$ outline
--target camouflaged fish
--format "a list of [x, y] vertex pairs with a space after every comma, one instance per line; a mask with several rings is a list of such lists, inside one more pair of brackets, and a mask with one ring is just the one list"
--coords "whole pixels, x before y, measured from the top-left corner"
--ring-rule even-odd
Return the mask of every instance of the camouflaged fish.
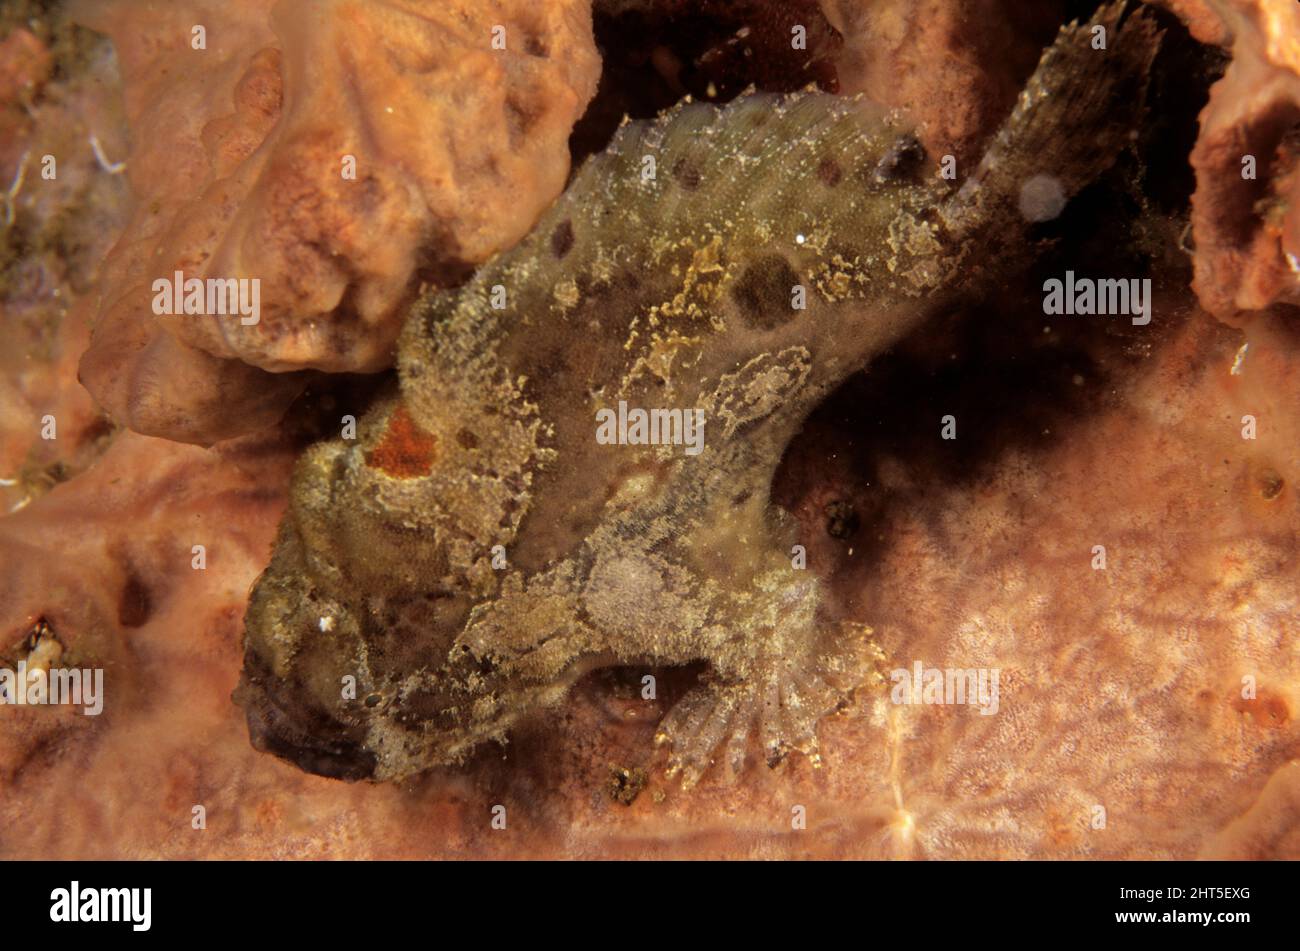
[[[1108, 5], [1091, 24], [1063, 27], [980, 164], [961, 184], [945, 181], [907, 129], [860, 101], [812, 91], [786, 96], [748, 94], [723, 107], [685, 102], [653, 123], [625, 122], [606, 151], [590, 159], [528, 237], [455, 290], [429, 294], [414, 305], [398, 348], [399, 385], [358, 422], [356, 436], [317, 444], [301, 459], [271, 564], [255, 587], [247, 617], [245, 668], [238, 692], [255, 744], [318, 774], [386, 781], [452, 763], [562, 700], [575, 680], [598, 666], [708, 664], [708, 674], [664, 716], [657, 735], [688, 785], [718, 762], [740, 772], [751, 757], [775, 764], [790, 750], [814, 751], [816, 726], [864, 676], [840, 627], [827, 619], [817, 574], [794, 566], [795, 522], [769, 501], [774, 471], [806, 416], [833, 389], [937, 311], [1028, 264], [1021, 190], [1032, 179], [1071, 197], [1114, 161], [1137, 125], [1158, 36], [1150, 18]], [[678, 437], [697, 418], [694, 452]], [[616, 411], [618, 439], [597, 438]], [[1107, 28], [1106, 49], [1095, 49], [1093, 25]]]

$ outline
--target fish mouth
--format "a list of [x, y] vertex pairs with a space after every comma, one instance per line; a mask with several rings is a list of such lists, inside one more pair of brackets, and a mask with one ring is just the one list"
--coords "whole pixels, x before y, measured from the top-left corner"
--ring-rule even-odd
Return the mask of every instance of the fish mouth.
[[361, 727], [343, 723], [311, 701], [300, 687], [275, 676], [257, 654], [247, 651], [239, 685], [232, 695], [232, 700], [244, 709], [251, 745], [260, 752], [267, 752], [312, 774], [351, 782], [374, 779], [377, 763], [377, 756], [365, 746], [365, 730]]

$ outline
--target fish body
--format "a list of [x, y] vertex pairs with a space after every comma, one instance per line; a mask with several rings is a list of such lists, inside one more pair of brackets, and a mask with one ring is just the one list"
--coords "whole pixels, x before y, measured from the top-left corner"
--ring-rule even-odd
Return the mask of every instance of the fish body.
[[[908, 128], [864, 102], [812, 91], [786, 96], [748, 94], [722, 107], [685, 102], [651, 123], [625, 123], [606, 150], [588, 161], [526, 239], [483, 266], [464, 287], [427, 294], [413, 307], [398, 348], [399, 384], [358, 423], [356, 438], [318, 443], [300, 461], [273, 558], [250, 600], [241, 701], [256, 744], [326, 776], [385, 780], [456, 762], [562, 699], [578, 676], [603, 665], [708, 663], [709, 674], [667, 713], [657, 734], [688, 785], [720, 761], [739, 773], [754, 750], [773, 765], [791, 751], [814, 752], [817, 721], [840, 706], [861, 672], [851, 634], [826, 616], [822, 583], [797, 559], [798, 526], [769, 500], [775, 468], [809, 412], [837, 386], [940, 310], [1027, 262], [1023, 183], [1045, 177], [1067, 198], [1093, 180], [1123, 148], [1141, 110], [1143, 82], [1158, 40], [1149, 20], [1111, 5], [1090, 25], [1064, 27], [979, 166], [959, 185], [941, 177]], [[1107, 50], [1090, 43], [1096, 23], [1111, 33]]]

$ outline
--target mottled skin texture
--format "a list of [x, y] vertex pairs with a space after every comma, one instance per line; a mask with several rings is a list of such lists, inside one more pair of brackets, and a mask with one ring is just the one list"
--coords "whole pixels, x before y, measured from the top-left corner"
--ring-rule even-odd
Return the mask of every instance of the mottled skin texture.
[[[481, 269], [463, 289], [422, 299], [409, 318], [399, 349], [400, 387], [358, 423], [356, 438], [320, 443], [301, 460], [272, 563], [253, 594], [248, 615], [244, 677], [239, 692], [255, 743], [316, 772], [348, 778], [391, 779], [452, 762], [561, 699], [580, 674], [603, 665], [707, 663], [707, 673], [661, 722], [659, 737], [689, 784], [719, 760], [738, 771], [755, 750], [772, 766], [790, 750], [813, 751], [816, 725], [864, 675], [855, 632], [825, 615], [818, 578], [792, 564], [793, 524], [768, 499], [773, 472], [807, 414], [837, 384], [948, 303], [1024, 260], [1018, 190], [1034, 174], [1049, 173], [1072, 195], [1112, 161], [1136, 120], [1156, 36], [1147, 19], [1134, 18], [1119, 32], [1113, 7], [1100, 14], [1110, 31], [1109, 50], [1093, 50], [1088, 26], [1064, 29], [981, 164], [958, 190], [949, 190], [907, 133], [854, 101], [811, 92], [786, 98], [747, 96], [724, 108], [686, 104], [654, 124], [626, 124], [605, 153], [592, 159], [528, 238]], [[594, 415], [622, 400], [632, 407], [704, 410], [704, 450], [692, 457], [679, 446], [600, 445]], [[796, 286], [804, 288], [806, 308], [793, 307]]]

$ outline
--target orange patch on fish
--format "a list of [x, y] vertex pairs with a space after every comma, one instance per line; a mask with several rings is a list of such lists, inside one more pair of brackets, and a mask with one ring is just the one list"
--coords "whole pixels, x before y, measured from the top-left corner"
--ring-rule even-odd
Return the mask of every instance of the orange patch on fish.
[[436, 438], [418, 426], [404, 405], [399, 405], [390, 416], [385, 432], [378, 442], [366, 455], [367, 464], [389, 475], [400, 478], [411, 478], [426, 475], [431, 471], [436, 452]]

